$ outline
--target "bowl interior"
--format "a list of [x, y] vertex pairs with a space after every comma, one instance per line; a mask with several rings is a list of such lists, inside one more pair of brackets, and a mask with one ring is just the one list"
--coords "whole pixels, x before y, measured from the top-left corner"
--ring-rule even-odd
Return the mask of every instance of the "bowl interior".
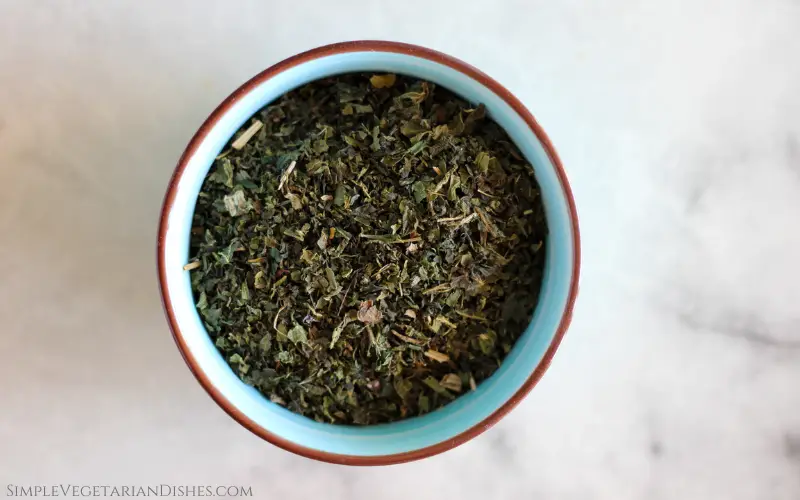
[[[573, 273], [573, 231], [567, 199], [555, 168], [541, 143], [520, 115], [499, 96], [478, 81], [451, 67], [422, 57], [390, 52], [361, 51], [326, 55], [288, 68], [237, 97], [236, 101], [210, 128], [176, 180], [173, 202], [168, 208], [165, 236], [162, 242], [164, 287], [172, 306], [177, 329], [187, 349], [209, 381], [234, 408], [271, 434], [302, 447], [329, 453], [364, 457], [390, 455], [418, 450], [444, 442], [481, 423], [511, 398], [523, 385], [543, 358], [558, 329], [567, 304]], [[530, 324], [498, 371], [474, 391], [464, 395], [443, 408], [424, 416], [388, 424], [365, 427], [353, 427], [319, 423], [291, 412], [265, 399], [256, 390], [240, 381], [217, 350], [207, 333], [195, 308], [189, 276], [181, 267], [188, 262], [190, 231], [196, 198], [213, 160], [234, 133], [258, 110], [284, 93], [314, 80], [342, 73], [368, 71], [401, 73], [430, 81], [447, 88], [474, 103], [484, 103], [491, 117], [503, 127], [534, 168], [542, 193], [549, 229], [544, 277], [540, 299]]]

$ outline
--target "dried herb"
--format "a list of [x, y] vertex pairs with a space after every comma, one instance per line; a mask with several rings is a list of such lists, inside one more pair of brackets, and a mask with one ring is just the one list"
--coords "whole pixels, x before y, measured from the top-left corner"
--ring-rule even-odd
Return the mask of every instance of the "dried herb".
[[347, 75], [311, 83], [279, 98], [247, 122], [212, 166], [197, 200], [191, 246], [193, 261], [184, 268], [190, 272], [197, 308], [211, 337], [236, 374], [275, 403], [319, 421], [347, 424], [376, 424], [428, 413], [470, 390], [496, 370], [530, 320], [540, 290], [547, 230], [539, 190], [531, 168], [500, 127], [487, 117], [483, 105], [473, 106], [434, 84], [397, 75]]

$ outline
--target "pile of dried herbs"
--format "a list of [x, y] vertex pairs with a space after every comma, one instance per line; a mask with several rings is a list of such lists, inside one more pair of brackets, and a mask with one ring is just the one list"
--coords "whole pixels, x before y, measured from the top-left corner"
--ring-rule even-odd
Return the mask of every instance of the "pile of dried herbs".
[[272, 401], [318, 421], [347, 424], [376, 424], [424, 414], [443, 406], [493, 374], [529, 322], [539, 294], [547, 229], [539, 191], [531, 168], [500, 127], [485, 116], [484, 106], [473, 106], [432, 83], [391, 75], [348, 75], [314, 82], [287, 94], [260, 111], [238, 132], [211, 168], [200, 193], [193, 221], [190, 270], [197, 307], [211, 337], [236, 374]]

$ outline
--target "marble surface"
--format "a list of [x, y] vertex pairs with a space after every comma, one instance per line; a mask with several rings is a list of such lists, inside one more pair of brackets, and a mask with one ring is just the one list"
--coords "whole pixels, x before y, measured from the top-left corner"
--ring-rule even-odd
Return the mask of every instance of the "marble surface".
[[[434, 498], [793, 500], [800, 498], [800, 76], [800, 2], [788, 0], [664, 0], [443, 2], [224, 2], [88, 1], [33, 2], [0, 0], [0, 384], [0, 484], [250, 484], [259, 498], [381, 499]], [[421, 462], [379, 469], [353, 469], [304, 460], [259, 441], [220, 411], [189, 374], [173, 344], [162, 315], [155, 276], [155, 235], [158, 211], [171, 170], [186, 143], [210, 110], [242, 81], [285, 56], [325, 43], [358, 37], [402, 40], [446, 51], [487, 71], [519, 96], [541, 121], [562, 156], [578, 203], [583, 240], [582, 287], [573, 324], [549, 372], [522, 405], [490, 431], [456, 450]]]

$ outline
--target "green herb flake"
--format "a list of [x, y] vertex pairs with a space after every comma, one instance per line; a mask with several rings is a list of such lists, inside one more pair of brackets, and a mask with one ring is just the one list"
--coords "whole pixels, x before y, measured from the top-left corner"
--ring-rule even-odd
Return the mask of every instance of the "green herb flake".
[[539, 189], [533, 170], [482, 104], [472, 104], [436, 85], [397, 74], [347, 74], [312, 82], [274, 100], [245, 123], [213, 163], [198, 195], [192, 226], [187, 273], [195, 296], [197, 312], [214, 344], [237, 376], [273, 403], [317, 421], [350, 425], [373, 425], [430, 413], [473, 389], [496, 371], [528, 324], [538, 300], [547, 248], [547, 228]]

